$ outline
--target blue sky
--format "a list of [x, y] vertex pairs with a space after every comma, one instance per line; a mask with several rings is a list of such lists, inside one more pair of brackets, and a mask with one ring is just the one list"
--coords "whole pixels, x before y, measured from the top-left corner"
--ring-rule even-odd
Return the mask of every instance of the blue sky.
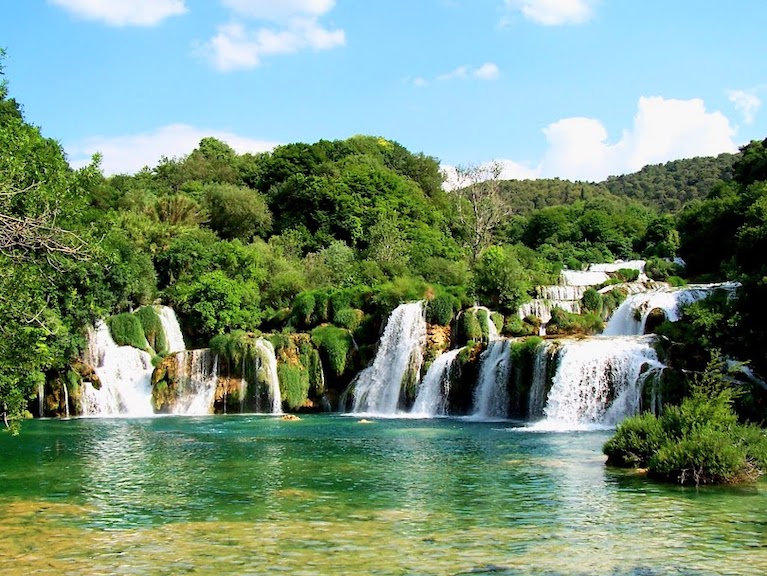
[[11, 94], [22, 102], [27, 119], [64, 144], [73, 164], [80, 165], [95, 151], [103, 152], [105, 173], [128, 172], [156, 163], [160, 155], [175, 156], [190, 152], [204, 135], [218, 136], [240, 151], [266, 150], [278, 143], [344, 138], [357, 134], [373, 134], [396, 140], [411, 150], [436, 156], [446, 165], [504, 161], [506, 177], [553, 177], [594, 180], [639, 169], [644, 164], [733, 150], [752, 139], [767, 137], [767, 43], [764, 39], [767, 5], [763, 0], [325, 0], [0, 0], [0, 46], [7, 48], [6, 73]]

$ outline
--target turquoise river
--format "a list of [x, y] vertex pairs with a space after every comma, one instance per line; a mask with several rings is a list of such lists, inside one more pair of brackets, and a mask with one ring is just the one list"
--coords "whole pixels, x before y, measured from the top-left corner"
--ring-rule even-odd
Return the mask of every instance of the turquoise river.
[[109, 420], [99, 419], [26, 421], [19, 437], [0, 433], [0, 574], [102, 575], [107, 574], [388, 574], [637, 575], [754, 575], [767, 573], [767, 487], [686, 489], [656, 484], [636, 474], [605, 468], [601, 447], [610, 432], [534, 433], [507, 423], [484, 423], [453, 419], [361, 421], [344, 416], [307, 416], [296, 422], [263, 415]]

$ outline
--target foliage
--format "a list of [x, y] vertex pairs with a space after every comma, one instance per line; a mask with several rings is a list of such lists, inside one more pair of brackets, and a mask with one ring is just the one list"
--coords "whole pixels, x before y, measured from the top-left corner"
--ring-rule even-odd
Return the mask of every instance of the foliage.
[[430, 323], [445, 326], [451, 323], [454, 317], [456, 302], [456, 298], [447, 292], [443, 292], [438, 294], [427, 303], [427, 321]]
[[593, 288], [588, 288], [584, 293], [581, 302], [583, 309], [584, 309], [590, 312], [600, 314], [603, 306], [603, 299], [601, 294]]
[[360, 325], [364, 315], [363, 311], [355, 308], [342, 308], [334, 313], [333, 321], [335, 325], [346, 329], [353, 333]]
[[474, 270], [473, 290], [479, 301], [495, 309], [507, 312], [513, 312], [528, 298], [527, 293], [532, 287], [529, 274], [522, 265], [513, 249], [496, 246], [491, 246], [480, 255]]
[[147, 350], [148, 346], [147, 340], [144, 334], [141, 318], [137, 315], [130, 313], [123, 313], [111, 317], [107, 319], [107, 324], [113, 339], [118, 346], [131, 346], [143, 350]]
[[144, 335], [150, 347], [159, 354], [167, 354], [168, 350], [168, 343], [166, 337], [165, 332], [158, 314], [154, 307], [150, 306], [145, 306], [136, 311], [135, 314], [139, 319], [143, 330]]
[[604, 329], [604, 324], [600, 315], [591, 312], [581, 315], [571, 313], [555, 306], [551, 312], [551, 319], [546, 326], [546, 330], [548, 334], [578, 334], [591, 335], [599, 333]]
[[649, 413], [624, 420], [603, 448], [608, 457], [608, 463], [621, 466], [647, 467], [651, 476], [665, 481], [700, 484], [751, 481], [767, 470], [767, 437], [763, 431], [751, 425], [739, 424], [732, 406], [733, 392], [718, 360], [713, 360], [698, 380], [691, 395], [683, 400], [680, 406], [669, 406], [659, 418]]
[[236, 186], [229, 184], [209, 184], [204, 189], [204, 194], [206, 205], [210, 214], [210, 227], [224, 239], [239, 239], [245, 241], [249, 241], [256, 237], [264, 237], [270, 230], [272, 223], [272, 217], [265, 198], [257, 192], [248, 188]]
[[348, 330], [332, 326], [327, 325], [315, 328], [311, 333], [312, 342], [318, 347], [322, 355], [333, 374], [339, 376], [346, 371], [347, 365], [353, 346], [353, 340]]
[[474, 309], [470, 309], [462, 312], [458, 321], [458, 339], [459, 343], [465, 343], [471, 341], [477, 341], [482, 339], [482, 327]]
[[286, 362], [280, 362], [277, 367], [278, 376], [282, 400], [286, 403], [289, 409], [294, 410], [303, 407], [308, 397], [310, 386], [310, 374], [308, 369], [300, 363]]

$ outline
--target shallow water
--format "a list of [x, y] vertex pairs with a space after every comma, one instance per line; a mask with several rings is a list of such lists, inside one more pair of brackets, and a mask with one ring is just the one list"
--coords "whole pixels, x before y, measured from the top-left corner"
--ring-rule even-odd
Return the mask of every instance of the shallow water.
[[293, 422], [258, 416], [233, 417], [173, 417], [137, 420], [27, 421], [19, 438], [0, 433], [0, 574], [422, 574], [659, 575], [758, 574], [767, 573], [767, 487], [686, 489], [655, 484], [635, 475], [605, 468], [601, 448], [610, 432], [537, 433], [508, 428], [510, 424], [448, 420], [379, 420], [365, 425], [350, 417], [316, 416]]

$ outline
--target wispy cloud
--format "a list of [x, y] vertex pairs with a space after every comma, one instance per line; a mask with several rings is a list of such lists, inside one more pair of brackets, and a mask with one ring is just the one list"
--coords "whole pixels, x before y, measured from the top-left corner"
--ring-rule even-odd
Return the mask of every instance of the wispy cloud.
[[[500, 68], [494, 63], [488, 62], [478, 66], [473, 66], [463, 65], [443, 74], [436, 76], [434, 80], [440, 82], [455, 80], [463, 80], [472, 78], [485, 81], [490, 81], [499, 78], [500, 74]], [[430, 82], [425, 78], [420, 76], [413, 79], [413, 84], [420, 87], [428, 84]]]
[[598, 0], [504, 0], [505, 6], [510, 13], [521, 13], [523, 17], [535, 23], [546, 26], [554, 26], [585, 23], [592, 18], [595, 6]]
[[184, 0], [47, 0], [52, 4], [60, 7], [80, 18], [88, 20], [100, 21], [108, 25], [117, 27], [128, 26], [153, 26], [158, 24], [169, 17], [181, 15], [188, 11]]
[[[271, 0], [222, 0], [223, 5], [230, 10], [232, 18], [231, 22], [217, 26], [217, 33], [207, 42], [198, 47], [198, 52], [206, 57], [218, 71], [228, 71], [256, 68], [262, 64], [264, 57], [272, 55], [289, 54], [307, 50], [326, 50], [345, 45], [346, 39], [343, 29], [330, 29], [320, 24], [320, 18], [332, 10], [335, 4], [334, 0], [282, 0], [278, 2]], [[253, 27], [251, 20], [259, 23]]]
[[729, 99], [733, 104], [735, 108], [743, 117], [743, 121], [747, 124], [753, 123], [756, 114], [761, 107], [762, 101], [757, 95], [755, 90], [728, 90], [727, 95]]
[[181, 157], [193, 151], [203, 137], [214, 137], [226, 142], [239, 153], [252, 152], [264, 152], [272, 149], [279, 143], [249, 138], [227, 131], [203, 129], [184, 124], [172, 124], [147, 132], [115, 136], [94, 136], [65, 146], [73, 167], [80, 167], [89, 163], [92, 155], [97, 152], [102, 154], [102, 168], [105, 174], [135, 173], [146, 166], [154, 167], [163, 156], [172, 157]]

